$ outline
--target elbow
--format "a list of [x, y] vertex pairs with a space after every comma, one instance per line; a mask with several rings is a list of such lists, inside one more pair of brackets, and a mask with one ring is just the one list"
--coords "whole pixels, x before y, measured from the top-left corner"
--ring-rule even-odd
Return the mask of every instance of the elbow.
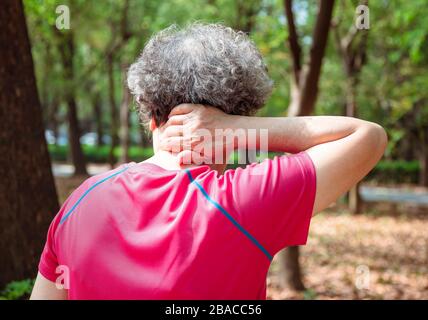
[[382, 157], [386, 149], [388, 142], [388, 137], [386, 132], [384, 128], [378, 124], [374, 123], [369, 123], [369, 125], [367, 131], [368, 138], [369, 138], [371, 143], [370, 144], [372, 147], [373, 154], [377, 155], [379, 159]]
[[375, 124], [376, 129], [377, 133], [377, 144], [380, 150], [381, 154], [382, 155], [383, 155], [387, 147], [388, 143], [388, 137], [386, 132], [384, 128], [381, 126], [377, 124]]

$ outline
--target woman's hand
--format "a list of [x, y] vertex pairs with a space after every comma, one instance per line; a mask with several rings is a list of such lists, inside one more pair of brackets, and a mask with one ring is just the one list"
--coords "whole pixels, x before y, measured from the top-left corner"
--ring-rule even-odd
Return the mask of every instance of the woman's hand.
[[205, 163], [212, 163], [214, 152], [223, 152], [228, 142], [232, 143], [231, 139], [225, 139], [227, 134], [226, 129], [233, 129], [233, 116], [226, 114], [217, 108], [196, 104], [182, 104], [177, 106], [171, 111], [168, 121], [159, 128], [160, 132], [160, 148], [175, 154], [179, 154], [180, 158], [191, 157], [186, 160], [196, 164]]

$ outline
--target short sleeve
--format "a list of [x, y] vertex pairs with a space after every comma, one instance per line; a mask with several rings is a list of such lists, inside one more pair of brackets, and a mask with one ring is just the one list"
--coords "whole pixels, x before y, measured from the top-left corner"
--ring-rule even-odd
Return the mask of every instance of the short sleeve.
[[306, 151], [293, 155], [276, 157], [272, 159], [267, 159], [261, 163], [249, 165], [244, 169], [239, 168], [227, 179], [232, 189], [231, 194], [235, 212], [239, 215], [239, 219], [244, 227], [272, 254], [276, 253], [285, 247], [306, 244], [314, 205], [316, 189], [316, 177], [315, 168], [312, 161]]
[[56, 274], [56, 269], [60, 264], [58, 260], [58, 254], [60, 249], [58, 243], [58, 229], [60, 229], [61, 223], [60, 223], [62, 218], [78, 199], [85, 191], [88, 185], [88, 184], [92, 182], [92, 178], [88, 178], [77, 188], [76, 188], [63, 204], [59, 211], [52, 221], [48, 230], [46, 241], [44, 248], [41, 255], [38, 267], [40, 273], [47, 279], [53, 282], [55, 282], [57, 278], [60, 274]]
[[58, 275], [56, 273], [56, 268], [59, 266], [56, 252], [55, 235], [59, 222], [59, 213], [51, 223], [48, 231], [47, 238], [44, 248], [42, 252], [38, 268], [40, 273], [47, 279], [54, 283]]
[[61, 259], [59, 259], [65, 255], [61, 255], [61, 249], [64, 245], [64, 239], [61, 239], [60, 234], [62, 223], [62, 219], [67, 217], [74, 207], [86, 193], [88, 189], [96, 183], [96, 181], [100, 181], [113, 172], [120, 172], [126, 165], [126, 164], [116, 168], [114, 171], [110, 171], [99, 175], [90, 177], [83, 182], [80, 186], [75, 189], [63, 204], [61, 208], [51, 223], [49, 228], [45, 245], [41, 255], [38, 267], [40, 273], [47, 279], [53, 282], [60, 276], [61, 272], [56, 273], [57, 268], [61, 263]]

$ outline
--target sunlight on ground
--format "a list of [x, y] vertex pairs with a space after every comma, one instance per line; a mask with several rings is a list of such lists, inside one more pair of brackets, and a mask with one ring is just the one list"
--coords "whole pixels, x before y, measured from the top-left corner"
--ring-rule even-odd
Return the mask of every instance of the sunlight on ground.
[[[415, 217], [402, 215], [394, 217], [386, 216], [338, 214], [334, 213], [326, 213], [316, 217], [312, 220], [310, 234], [307, 245], [301, 248], [302, 264], [305, 284], [308, 289], [306, 293], [298, 294], [280, 290], [278, 283], [278, 265], [276, 260], [272, 266], [268, 282], [269, 286], [268, 295], [269, 299], [300, 299], [306, 297], [321, 299], [428, 299], [428, 215]], [[359, 275], [356, 270], [358, 266], [368, 267], [369, 273], [368, 289], [359, 290], [355, 287], [355, 283]]]

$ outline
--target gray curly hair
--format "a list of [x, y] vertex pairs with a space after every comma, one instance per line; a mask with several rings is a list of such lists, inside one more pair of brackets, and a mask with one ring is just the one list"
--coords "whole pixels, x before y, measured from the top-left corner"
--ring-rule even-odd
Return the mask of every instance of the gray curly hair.
[[137, 110], [142, 121], [152, 118], [158, 126], [165, 122], [172, 108], [182, 103], [188, 103], [210, 105], [218, 108], [229, 114], [246, 115], [251, 115], [264, 105], [272, 90], [272, 81], [268, 75], [266, 66], [257, 48], [245, 33], [235, 31], [228, 27], [218, 24], [211, 24], [193, 23], [182, 29], [174, 25], [167, 28], [154, 35], [147, 43], [141, 55], [134, 64], [130, 66], [127, 79], [129, 87], [137, 102]]

